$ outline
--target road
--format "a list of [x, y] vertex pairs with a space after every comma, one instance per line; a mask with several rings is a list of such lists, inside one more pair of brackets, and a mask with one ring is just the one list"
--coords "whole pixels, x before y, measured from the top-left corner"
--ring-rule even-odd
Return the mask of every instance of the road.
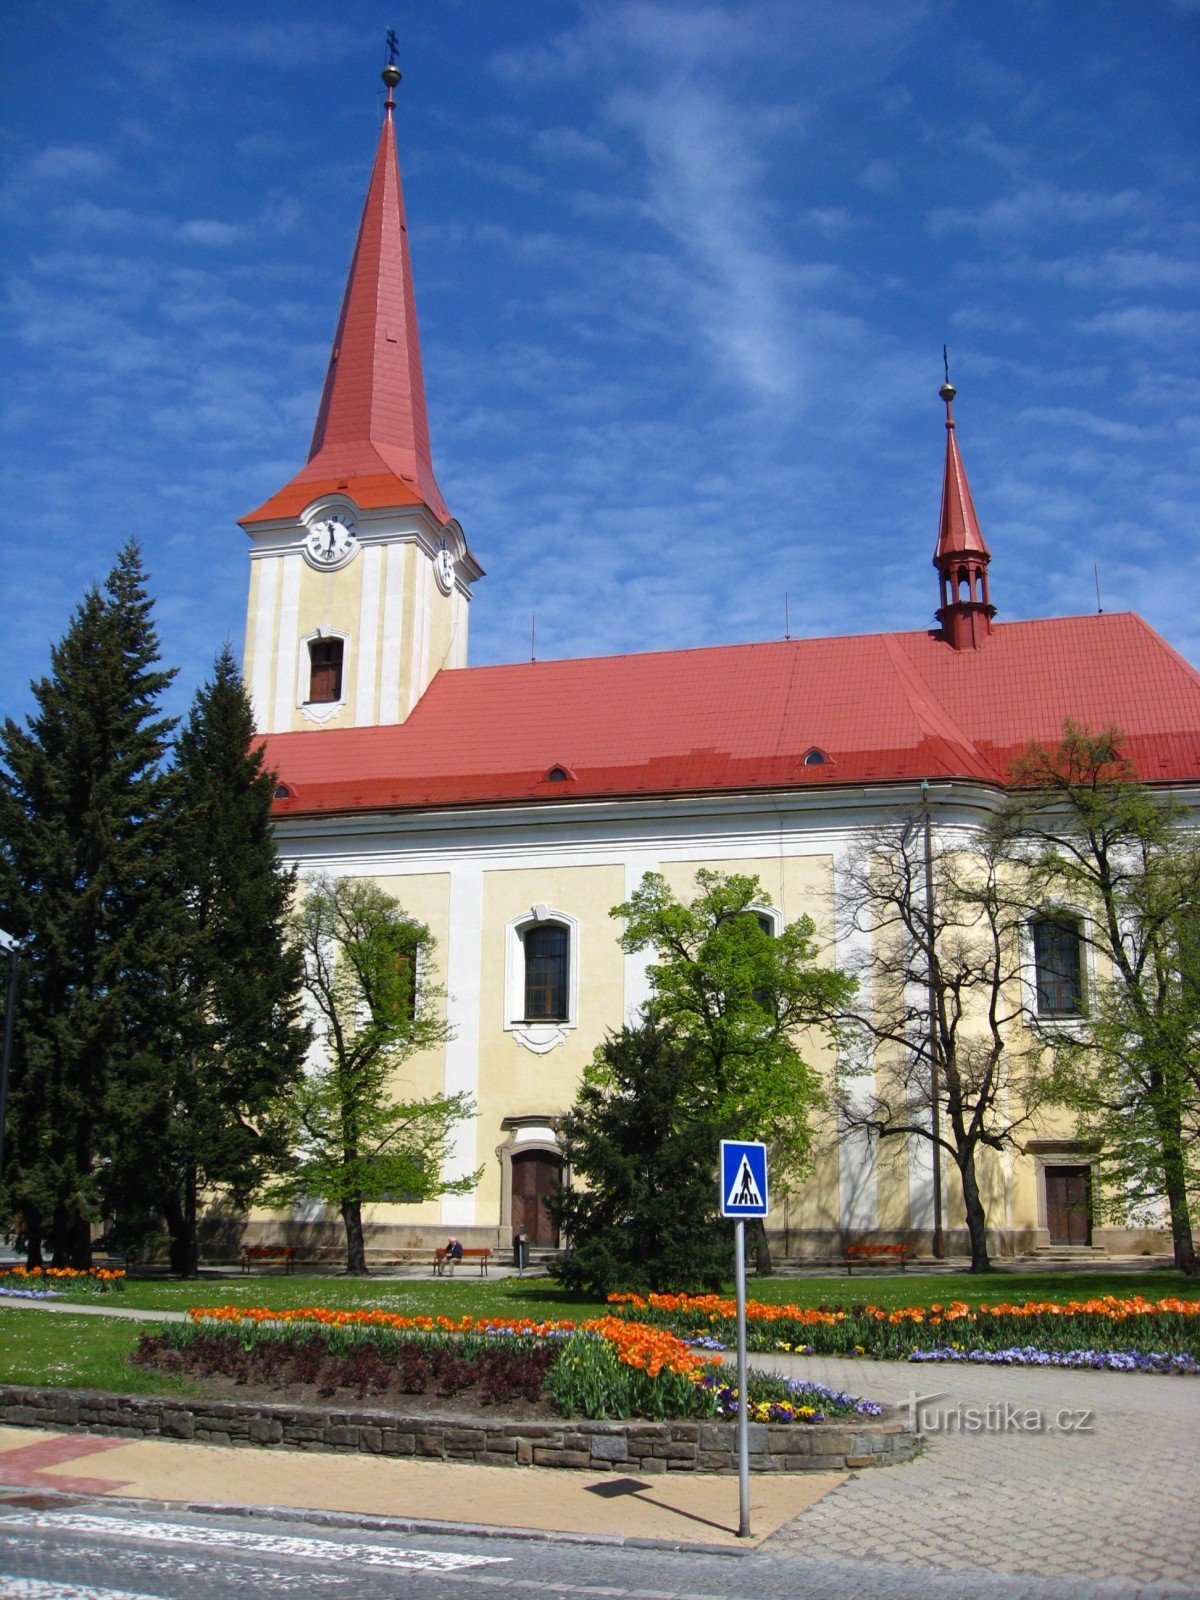
[[0, 1600], [219, 1600], [246, 1595], [265, 1600], [301, 1595], [311, 1600], [473, 1600], [535, 1593], [552, 1600], [878, 1600], [1097, 1600], [1189, 1592], [1156, 1584], [1137, 1589], [1115, 1580], [1019, 1577], [813, 1561], [794, 1549], [714, 1555], [535, 1539], [397, 1534], [378, 1528], [330, 1527], [308, 1517], [195, 1515], [37, 1494], [0, 1506]]

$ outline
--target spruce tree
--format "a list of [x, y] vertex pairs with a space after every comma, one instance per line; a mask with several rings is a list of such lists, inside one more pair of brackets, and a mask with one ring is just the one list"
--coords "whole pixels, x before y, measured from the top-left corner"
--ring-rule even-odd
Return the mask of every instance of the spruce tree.
[[303, 961], [286, 934], [294, 876], [277, 861], [270, 812], [275, 780], [254, 744], [251, 706], [229, 646], [216, 659], [212, 678], [198, 692], [175, 749], [175, 868], [182, 901], [183, 931], [173, 986], [179, 1002], [180, 1036], [160, 1082], [165, 1094], [153, 1183], [157, 1204], [170, 1230], [172, 1266], [185, 1275], [195, 1274], [198, 1258], [198, 1211], [204, 1192], [217, 1190], [243, 1206], [265, 1178], [277, 1172], [288, 1156], [284, 1099], [300, 1080], [309, 1033], [300, 1016]]
[[111, 1156], [139, 1131], [127, 1122], [135, 1099], [129, 1088], [144, 1079], [161, 1043], [163, 979], [172, 946], [174, 920], [165, 846], [169, 828], [169, 784], [162, 767], [173, 725], [158, 704], [173, 674], [161, 668], [139, 549], [127, 544], [102, 589], [90, 589], [52, 655], [52, 673], [33, 685], [36, 708], [24, 729], [8, 719], [0, 735], [0, 911], [4, 926], [24, 940], [23, 974], [13, 1066], [6, 1200], [24, 1222], [32, 1262], [40, 1261], [43, 1234], [52, 1240], [55, 1263], [84, 1267], [91, 1262], [91, 1226], [104, 1208]]

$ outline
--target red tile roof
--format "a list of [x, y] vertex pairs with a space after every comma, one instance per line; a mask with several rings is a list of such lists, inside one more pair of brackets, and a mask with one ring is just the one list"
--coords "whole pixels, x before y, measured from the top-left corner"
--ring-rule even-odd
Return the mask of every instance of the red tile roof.
[[363, 509], [424, 504], [444, 523], [450, 517], [433, 472], [407, 228], [389, 89], [383, 125], [327, 372], [307, 465], [286, 486], [242, 520], [247, 524], [295, 516], [322, 494], [343, 490]]
[[[1003, 786], [1012, 760], [1029, 741], [1056, 742], [1068, 717], [1093, 728], [1117, 726], [1142, 779], [1153, 782], [1200, 781], [1200, 675], [1139, 617], [1128, 613], [1001, 624], [978, 651], [955, 651], [931, 633], [917, 632], [794, 641], [441, 671], [404, 725], [274, 734], [266, 739], [267, 759], [294, 794], [275, 803], [278, 816], [395, 809], [868, 784], [955, 777]], [[815, 747], [828, 756], [826, 764], [804, 766], [804, 754]], [[572, 774], [567, 782], [547, 779], [555, 765]]]

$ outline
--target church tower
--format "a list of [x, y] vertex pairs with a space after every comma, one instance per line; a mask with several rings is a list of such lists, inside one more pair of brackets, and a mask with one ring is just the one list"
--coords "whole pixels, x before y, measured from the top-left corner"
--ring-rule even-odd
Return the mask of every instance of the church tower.
[[395, 89], [402, 76], [392, 60], [384, 69], [384, 121], [333, 343], [307, 463], [287, 484], [241, 522], [252, 542], [244, 672], [259, 732], [276, 733], [325, 726], [345, 728], [403, 722], [439, 669], [466, 666], [470, 585], [483, 574], [442, 497], [433, 470], [407, 229], [394, 126]]
[[981, 532], [956, 438], [953, 403], [957, 392], [947, 377], [939, 392], [946, 407], [947, 445], [938, 540], [933, 561], [940, 575], [940, 605], [936, 614], [941, 626], [941, 635], [955, 650], [978, 649], [990, 634], [995, 608], [990, 602], [988, 583], [989, 552]]

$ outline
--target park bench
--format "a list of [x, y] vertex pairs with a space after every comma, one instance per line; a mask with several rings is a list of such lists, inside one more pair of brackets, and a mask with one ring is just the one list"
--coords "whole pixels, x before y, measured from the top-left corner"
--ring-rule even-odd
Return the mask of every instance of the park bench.
[[[491, 1252], [490, 1248], [463, 1248], [461, 1257], [455, 1259], [463, 1261], [475, 1260], [479, 1262], [481, 1276], [486, 1276]], [[445, 1246], [435, 1248], [433, 1268], [434, 1274], [440, 1276], [445, 1274], [447, 1253]]]
[[847, 1275], [852, 1275], [854, 1262], [869, 1265], [886, 1264], [890, 1260], [898, 1260], [900, 1271], [904, 1272], [908, 1245], [902, 1243], [849, 1243], [844, 1248], [844, 1255], [846, 1259]]
[[243, 1273], [249, 1273], [252, 1264], [283, 1260], [287, 1274], [293, 1274], [295, 1251], [294, 1246], [275, 1244], [262, 1244], [251, 1246], [244, 1246], [241, 1255], [241, 1266]]

